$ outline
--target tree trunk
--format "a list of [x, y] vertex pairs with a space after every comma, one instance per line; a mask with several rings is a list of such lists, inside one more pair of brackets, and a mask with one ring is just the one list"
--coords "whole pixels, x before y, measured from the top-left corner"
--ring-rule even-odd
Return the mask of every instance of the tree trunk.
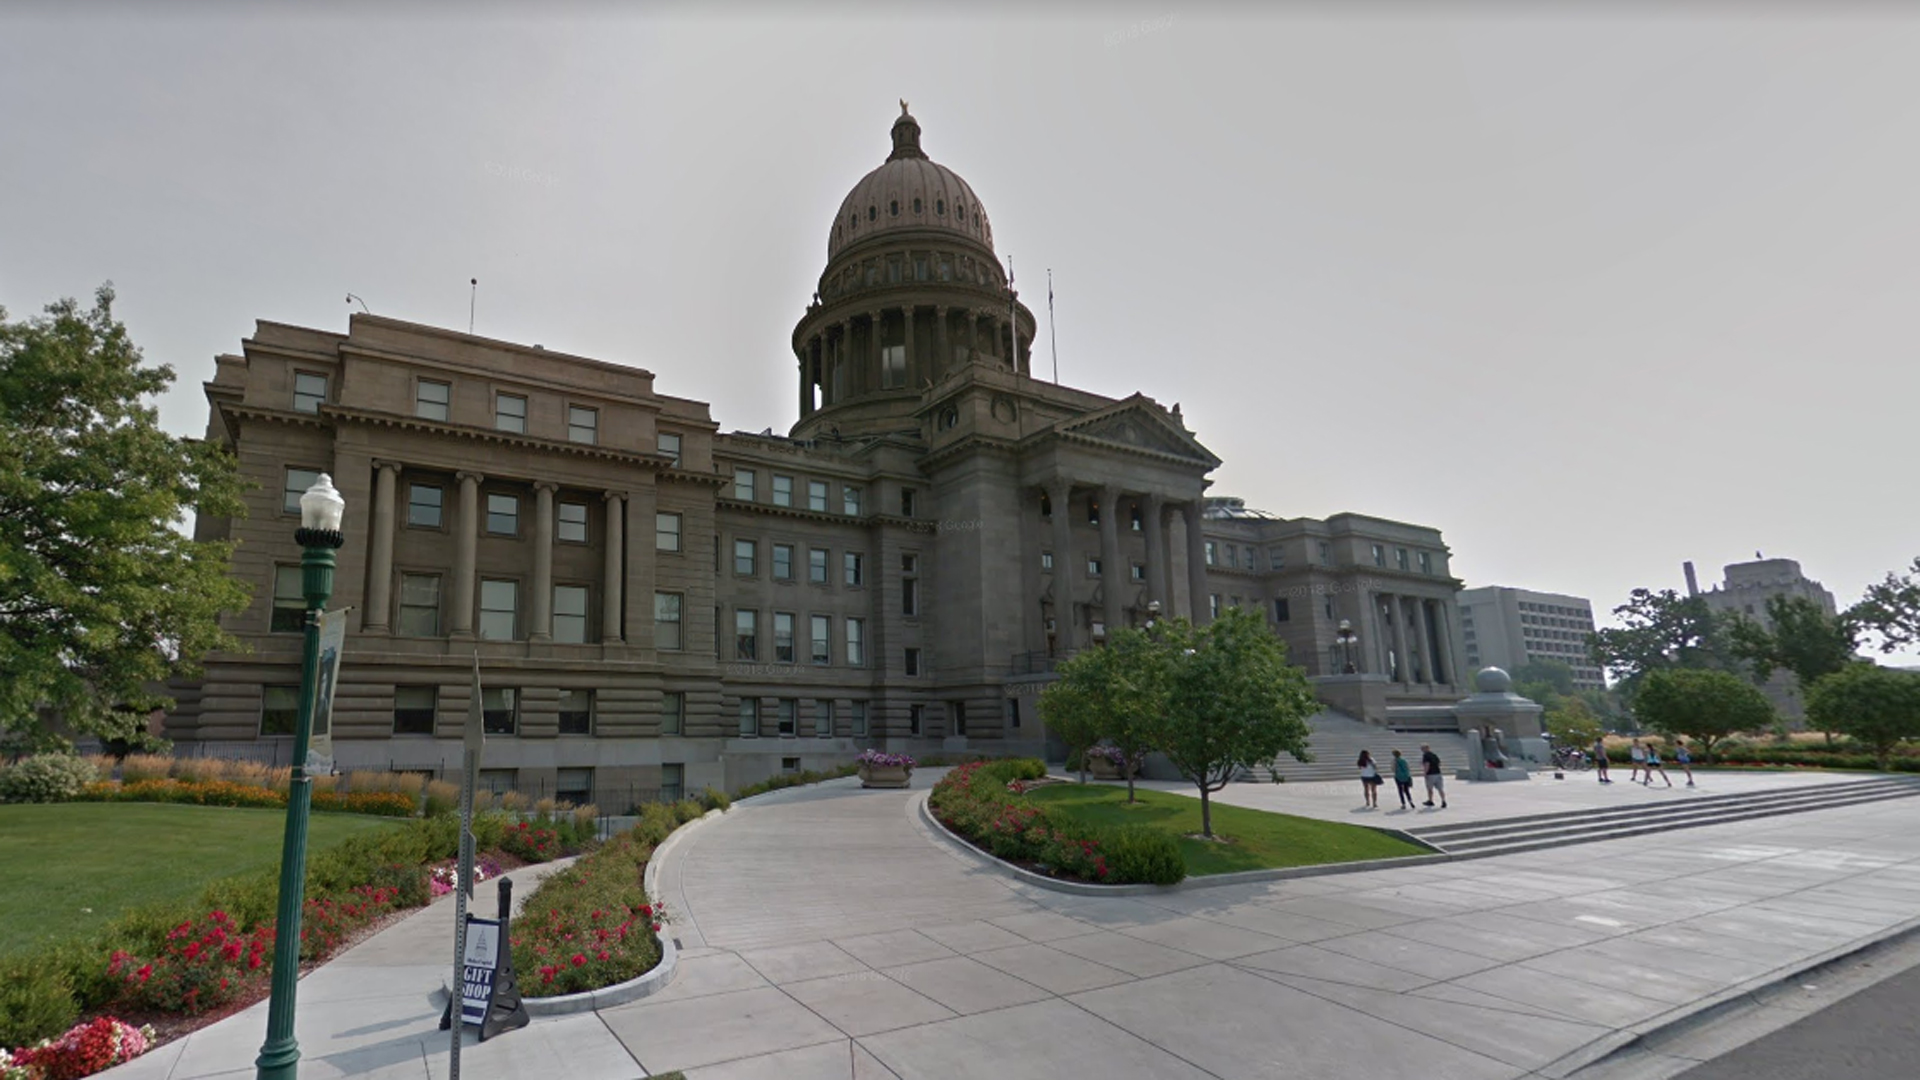
[[1210, 805], [1209, 790], [1205, 784], [1200, 784], [1203, 824], [1203, 836], [1210, 838], [1212, 837], [1210, 818]]
[[1126, 775], [1128, 790], [1128, 803], [1132, 804], [1136, 801], [1135, 796], [1135, 789], [1134, 776], [1128, 760], [1122, 762], [1122, 768]]

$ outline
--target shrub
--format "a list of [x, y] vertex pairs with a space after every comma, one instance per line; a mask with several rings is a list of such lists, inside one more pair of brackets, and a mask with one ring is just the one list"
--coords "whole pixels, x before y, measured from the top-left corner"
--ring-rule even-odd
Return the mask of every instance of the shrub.
[[706, 808], [699, 801], [692, 799], [683, 799], [673, 804], [673, 810], [679, 824], [683, 824], [698, 819], [706, 813]]
[[1114, 881], [1173, 884], [1183, 880], [1186, 874], [1184, 861], [1176, 841], [1170, 836], [1135, 826], [1104, 831], [1101, 840]]
[[712, 786], [707, 786], [701, 796], [703, 804], [708, 810], [718, 809], [724, 812], [731, 807], [731, 800], [724, 792]]
[[138, 1007], [172, 1013], [196, 1014], [224, 1006], [264, 981], [270, 973], [270, 954], [274, 938], [272, 926], [262, 924], [245, 933], [227, 912], [217, 910], [183, 921], [166, 933], [160, 947], [149, 956], [117, 949], [109, 959], [109, 972], [123, 981], [125, 1000]]
[[644, 894], [644, 869], [656, 843], [645, 821], [650, 815], [657, 826], [663, 820], [659, 814], [643, 815], [642, 825], [617, 836], [570, 867], [546, 879], [511, 924], [510, 935], [517, 970], [524, 972], [522, 988], [529, 998], [581, 992], [628, 981], [652, 969], [659, 962], [661, 949], [656, 935], [662, 915]]
[[95, 768], [86, 760], [73, 754], [38, 754], [24, 759], [0, 772], [0, 802], [49, 803], [73, 800], [96, 777]]
[[1007, 789], [1009, 784], [1032, 779], [1036, 763], [1029, 758], [962, 765], [937, 783], [929, 799], [935, 816], [951, 830], [999, 858], [1030, 864], [1053, 876], [1103, 883], [1173, 883], [1185, 878], [1184, 862], [1173, 839], [1144, 829], [1103, 830], [1048, 811]]
[[78, 1008], [71, 983], [56, 966], [39, 962], [33, 957], [20, 956], [0, 962], [0, 1048], [28, 1046], [34, 1042], [65, 1030], [78, 1018]]
[[312, 794], [311, 804], [312, 810], [354, 813], [393, 817], [412, 817], [419, 802], [415, 796], [397, 792], [322, 792]]
[[143, 780], [166, 779], [171, 775], [173, 758], [154, 754], [130, 754], [121, 762], [120, 773], [123, 783]]
[[528, 862], [542, 862], [551, 860], [564, 854], [559, 834], [552, 828], [532, 825], [524, 820], [505, 830], [498, 847], [507, 853]]
[[425, 813], [429, 817], [457, 811], [459, 803], [459, 786], [443, 780], [431, 780], [425, 786]]

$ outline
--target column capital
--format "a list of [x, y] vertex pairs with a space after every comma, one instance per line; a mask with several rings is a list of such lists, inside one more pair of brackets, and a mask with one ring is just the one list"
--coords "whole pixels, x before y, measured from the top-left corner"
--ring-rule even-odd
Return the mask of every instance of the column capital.
[[476, 484], [483, 483], [486, 478], [483, 474], [471, 471], [457, 471], [455, 475], [456, 480], [462, 483], [470, 482]]
[[1072, 480], [1064, 477], [1053, 477], [1044, 482], [1044, 488], [1051, 495], [1063, 500], [1068, 496], [1075, 485]]
[[603, 493], [603, 500], [610, 503], [616, 501], [623, 500], [628, 497], [628, 492], [621, 490], [608, 490]]
[[1105, 483], [1100, 485], [1098, 489], [1103, 502], [1117, 502], [1125, 493], [1119, 485], [1111, 483]]
[[548, 480], [537, 480], [532, 483], [533, 489], [537, 492], [543, 492], [552, 493], [557, 492], [559, 486], [556, 482]]
[[402, 463], [394, 461], [381, 459], [376, 459], [373, 464], [376, 470], [383, 472], [389, 472], [397, 474], [403, 469]]

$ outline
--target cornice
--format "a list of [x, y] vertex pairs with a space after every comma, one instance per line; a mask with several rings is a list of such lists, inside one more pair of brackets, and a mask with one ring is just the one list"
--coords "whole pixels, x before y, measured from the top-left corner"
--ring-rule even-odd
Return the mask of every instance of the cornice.
[[620, 462], [665, 473], [674, 469], [671, 455], [626, 450], [600, 445], [548, 439], [529, 435], [339, 405], [321, 406], [323, 416], [344, 422], [460, 438], [523, 449]]

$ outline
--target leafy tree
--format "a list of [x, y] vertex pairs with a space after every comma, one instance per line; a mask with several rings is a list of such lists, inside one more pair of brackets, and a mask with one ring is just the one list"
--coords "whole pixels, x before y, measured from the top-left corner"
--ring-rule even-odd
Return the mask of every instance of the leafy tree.
[[1510, 673], [1516, 693], [1545, 705], [1550, 698], [1572, 696], [1575, 692], [1572, 667], [1564, 662], [1555, 660], [1535, 660], [1521, 665]]
[[1224, 787], [1238, 769], [1273, 760], [1282, 750], [1309, 762], [1307, 718], [1319, 709], [1303, 670], [1287, 663], [1285, 644], [1271, 633], [1261, 616], [1250, 609], [1229, 607], [1213, 622], [1196, 630], [1183, 620], [1157, 623], [1153, 632], [1156, 646], [1169, 651], [1167, 707], [1156, 745], [1182, 775], [1198, 787], [1202, 804], [1203, 835], [1211, 838], [1210, 794]]
[[1871, 748], [1879, 768], [1886, 771], [1893, 748], [1902, 741], [1920, 737], [1920, 673], [1901, 671], [1869, 663], [1855, 663], [1818, 681], [1807, 695], [1807, 713], [1825, 729], [1841, 731]]
[[[1737, 614], [1731, 620], [1730, 638], [1733, 655], [1752, 664], [1756, 679], [1764, 681], [1777, 669], [1786, 669], [1795, 676], [1803, 693], [1809, 693], [1818, 681], [1853, 664], [1858, 645], [1857, 633], [1849, 615], [1829, 615], [1820, 605], [1804, 597], [1777, 595], [1768, 598], [1765, 607], [1768, 626]], [[1832, 741], [1833, 729], [1825, 729], [1829, 745]]]
[[113, 314], [111, 285], [100, 287], [90, 311], [67, 299], [49, 305], [44, 316], [11, 323], [0, 310], [0, 673], [0, 727], [44, 744], [60, 742], [45, 722], [50, 713], [69, 729], [138, 741], [149, 713], [172, 702], [153, 688], [170, 678], [196, 674], [199, 657], [238, 644], [218, 626], [221, 613], [244, 608], [249, 589], [226, 574], [231, 544], [193, 541], [177, 528], [189, 508], [218, 517], [243, 513], [232, 457], [213, 444], [164, 433], [148, 400], [175, 378], [169, 366], [142, 367], [140, 352]]
[[1889, 573], [1883, 582], [1868, 587], [1862, 600], [1847, 611], [1846, 617], [1850, 622], [1880, 638], [1880, 648], [1883, 653], [1891, 653], [1911, 645], [1920, 644], [1920, 557], [1916, 557], [1909, 572], [1903, 576]]
[[1081, 652], [1059, 666], [1059, 680], [1047, 686], [1038, 699], [1037, 708], [1043, 724], [1067, 746], [1069, 761], [1079, 760], [1080, 783], [1087, 781], [1086, 752], [1099, 741], [1101, 719], [1110, 700], [1106, 680], [1100, 676], [1100, 667], [1104, 662], [1098, 649]]
[[[1165, 709], [1170, 648], [1166, 640], [1151, 639], [1146, 630], [1127, 628], [1115, 632], [1104, 647], [1083, 651], [1060, 666], [1060, 679], [1044, 692], [1040, 700], [1041, 716], [1062, 739], [1076, 744], [1084, 765], [1085, 751], [1102, 740], [1112, 743], [1129, 764], [1153, 750]], [[1136, 801], [1133, 770], [1125, 767], [1129, 803]]]
[[1672, 590], [1633, 589], [1627, 604], [1613, 609], [1625, 626], [1598, 630], [1588, 639], [1590, 656], [1618, 680], [1624, 693], [1631, 697], [1647, 674], [1662, 669], [1685, 668], [1731, 671], [1735, 666], [1726, 616], [1712, 609], [1702, 596], [1681, 596]]
[[1774, 709], [1764, 694], [1750, 682], [1728, 671], [1669, 667], [1653, 669], [1645, 676], [1634, 698], [1634, 709], [1639, 719], [1648, 727], [1663, 734], [1687, 736], [1700, 744], [1704, 759], [1711, 760], [1714, 744], [1730, 735], [1766, 729], [1774, 720]]
[[1562, 699], [1556, 707], [1548, 709], [1543, 715], [1543, 723], [1558, 745], [1584, 750], [1603, 734], [1603, 728], [1599, 718], [1582, 697], [1568, 697]]

